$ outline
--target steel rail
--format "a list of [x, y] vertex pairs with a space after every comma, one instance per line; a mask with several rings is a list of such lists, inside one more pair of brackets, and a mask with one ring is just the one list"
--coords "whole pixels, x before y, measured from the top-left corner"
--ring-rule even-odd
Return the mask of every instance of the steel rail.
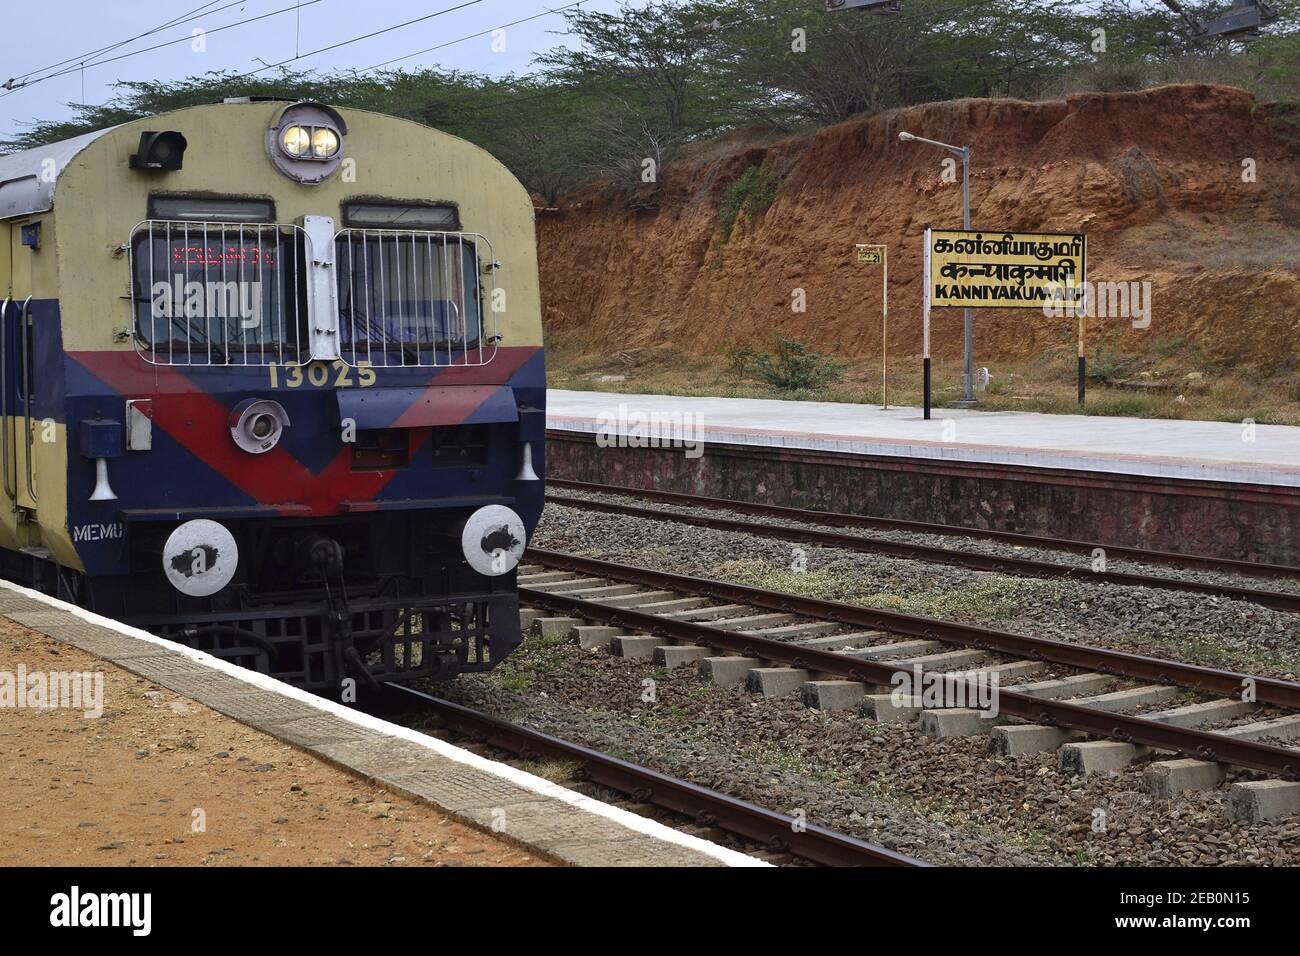
[[[1256, 702], [1300, 710], [1300, 683], [1233, 672], [1049, 638], [1029, 636], [988, 628], [720, 581], [632, 567], [580, 556], [529, 548], [526, 558], [548, 567], [638, 584], [655, 589], [670, 590], [777, 611], [799, 614], [856, 627], [879, 629], [906, 636], [935, 640], [1141, 680], [1174, 685], [1217, 696], [1240, 696], [1246, 686], [1253, 688]], [[530, 601], [537, 592], [520, 587], [528, 592]]]
[[929, 867], [926, 862], [812, 823], [802, 823], [788, 816], [686, 781], [428, 694], [403, 685], [389, 683], [384, 686], [420, 701], [456, 730], [521, 756], [542, 755], [579, 762], [586, 779], [656, 805], [757, 842], [776, 852], [787, 852], [809, 861], [832, 866], [878, 866]]
[[1182, 591], [1250, 602], [1287, 612], [1300, 612], [1300, 594], [1116, 571], [1101, 571], [1033, 559], [990, 555], [953, 549], [871, 538], [839, 532], [781, 526], [722, 517], [687, 514], [595, 500], [548, 494], [547, 499], [551, 503], [588, 510], [673, 522], [701, 527], [874, 554], [881, 554], [1027, 577], [1056, 578]]
[[548, 478], [547, 487], [604, 494], [621, 495], [686, 506], [727, 510], [750, 515], [776, 517], [809, 523], [950, 536], [984, 538], [1026, 547], [1087, 553], [1102, 549], [1108, 557], [1118, 557], [1144, 563], [1240, 574], [1245, 576], [1300, 579], [1300, 567], [1259, 563], [1187, 553], [1157, 551], [1133, 547], [970, 527], [815, 510], [738, 500], [693, 495], [675, 492]]
[[[1300, 779], [1300, 751], [1253, 742], [1049, 699], [1040, 699], [1008, 689], [999, 689], [1000, 711], [1035, 722], [1079, 729], [1108, 738], [1187, 754], [1198, 758], [1258, 770], [1289, 779]], [[664, 636], [861, 683], [890, 686], [898, 669], [894, 666], [701, 624], [520, 587], [521, 602], [645, 633]], [[864, 612], [863, 624], [874, 617], [892, 631], [936, 638], [961, 634], [991, 642], [987, 645], [953, 636], [945, 639], [999, 649], [1003, 637], [1021, 641], [1031, 648], [1046, 641], [945, 622], [827, 602], [702, 579], [640, 569], [552, 552], [530, 550], [529, 557], [543, 566], [575, 570], [652, 587], [698, 593], [761, 607], [776, 607], [795, 612], [818, 605]], [[1242, 680], [1255, 680], [1258, 702], [1300, 701], [1300, 685], [1098, 649], [1074, 648], [1127, 666], [1110, 670], [1123, 675], [1163, 673], [1165, 681], [1230, 696], [1243, 690]], [[1052, 661], [1058, 642], [1050, 641], [1039, 656]]]

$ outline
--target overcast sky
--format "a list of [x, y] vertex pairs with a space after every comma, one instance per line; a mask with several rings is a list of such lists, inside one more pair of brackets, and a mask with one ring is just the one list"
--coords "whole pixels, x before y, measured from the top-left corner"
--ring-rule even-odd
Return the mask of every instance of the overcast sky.
[[[99, 104], [111, 96], [111, 85], [118, 80], [172, 80], [216, 70], [249, 71], [422, 16], [470, 3], [462, 9], [294, 62], [291, 67], [324, 70], [343, 68], [360, 69], [568, 5], [572, 0], [302, 0], [218, 0], [204, 5], [203, 0], [4, 0], [4, 36], [0, 38], [0, 82], [71, 59], [71, 72], [7, 94], [0, 90], [0, 139], [9, 136], [27, 121], [67, 116], [67, 104], [83, 101], [83, 72], [76, 64], [90, 52], [130, 39], [203, 7], [194, 18], [97, 56], [105, 59], [180, 38], [181, 42], [84, 70], [84, 101]], [[489, 34], [391, 64], [395, 68], [434, 66], [493, 74], [527, 71], [536, 54], [571, 39], [558, 34], [566, 27], [562, 15], [552, 14], [506, 29], [504, 52], [496, 52]], [[190, 33], [198, 27], [206, 31], [287, 8], [287, 12], [205, 36], [206, 52], [194, 52]], [[614, 11], [620, 6], [619, 0], [583, 0], [584, 10]], [[644, 0], [629, 0], [632, 6], [644, 6]]]

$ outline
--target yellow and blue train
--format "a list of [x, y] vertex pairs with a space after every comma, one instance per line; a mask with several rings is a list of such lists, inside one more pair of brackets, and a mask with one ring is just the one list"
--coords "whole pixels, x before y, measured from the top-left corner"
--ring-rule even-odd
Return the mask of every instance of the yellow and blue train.
[[543, 505], [545, 386], [533, 203], [506, 167], [469, 142], [405, 120], [308, 102], [241, 99], [176, 111], [0, 158], [0, 575], [308, 688], [330, 691], [346, 680], [385, 681], [490, 669], [520, 642], [515, 569]]

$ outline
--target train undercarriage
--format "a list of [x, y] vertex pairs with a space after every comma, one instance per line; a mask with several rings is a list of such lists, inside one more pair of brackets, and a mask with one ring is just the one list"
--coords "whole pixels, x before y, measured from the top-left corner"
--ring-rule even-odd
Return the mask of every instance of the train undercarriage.
[[132, 575], [93, 577], [58, 565], [40, 553], [1, 552], [4, 577], [114, 619], [309, 690], [345, 695], [351, 686], [420, 678], [447, 679], [464, 672], [487, 671], [507, 657], [521, 641], [514, 570], [496, 577], [479, 574], [463, 559], [453, 520], [396, 513], [307, 522], [295, 518], [229, 522], [243, 559], [236, 579], [213, 596], [195, 597], [177, 592], [160, 569], [159, 556], [170, 524], [133, 524], [130, 539]]

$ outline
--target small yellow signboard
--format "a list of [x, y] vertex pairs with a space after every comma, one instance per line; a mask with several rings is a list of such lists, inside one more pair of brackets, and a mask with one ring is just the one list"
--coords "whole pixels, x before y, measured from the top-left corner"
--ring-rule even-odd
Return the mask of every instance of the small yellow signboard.
[[859, 263], [866, 264], [881, 264], [883, 260], [883, 255], [880, 247], [875, 247], [859, 244], [857, 247], [857, 258]]
[[1086, 272], [1086, 235], [1021, 233], [989, 231], [929, 230], [929, 305], [933, 307], [1000, 308], [1042, 308], [1045, 301], [1062, 298], [1069, 313], [1073, 303], [1082, 301]]

